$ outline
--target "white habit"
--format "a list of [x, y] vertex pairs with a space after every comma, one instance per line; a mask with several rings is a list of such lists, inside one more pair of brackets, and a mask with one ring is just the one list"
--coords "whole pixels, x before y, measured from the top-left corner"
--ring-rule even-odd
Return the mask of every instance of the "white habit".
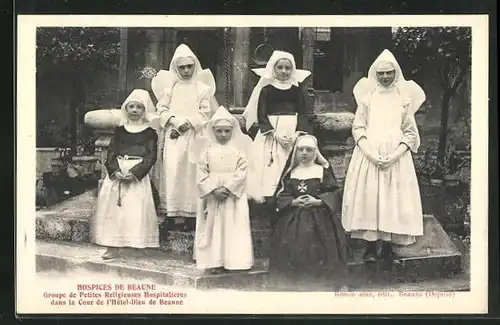
[[[405, 143], [410, 149], [403, 154], [400, 159], [386, 169], [380, 169], [366, 158], [359, 147], [355, 147], [346, 175], [343, 201], [342, 220], [345, 230], [351, 233], [351, 237], [370, 241], [379, 240], [389, 241], [396, 244], [407, 245], [415, 242], [415, 236], [423, 235], [423, 217], [419, 187], [412, 158], [412, 152], [416, 153], [420, 143], [419, 135], [414, 115], [425, 99], [425, 95], [420, 87], [412, 81], [406, 81], [403, 77], [401, 69], [394, 56], [388, 50], [384, 50], [371, 66], [368, 77], [360, 80], [353, 90], [358, 105], [352, 130], [353, 136], [356, 143], [365, 136], [370, 147], [378, 154], [387, 155], [392, 153], [401, 143]], [[376, 67], [383, 62], [389, 62], [396, 68], [395, 80], [387, 89], [377, 82]]]
[[[196, 225], [196, 231], [194, 247], [194, 256], [198, 268], [203, 269], [221, 267], [230, 270], [240, 270], [251, 269], [253, 262], [253, 250], [249, 214], [249, 210], [246, 192], [247, 162], [245, 151], [251, 143], [251, 139], [242, 133], [238, 121], [222, 106], [207, 125], [208, 142], [198, 164], [198, 188], [200, 197]], [[217, 143], [212, 133], [212, 124], [221, 119], [231, 121], [233, 128], [232, 140], [223, 145]], [[223, 185], [230, 191], [230, 195], [223, 201], [217, 201], [212, 191]]]

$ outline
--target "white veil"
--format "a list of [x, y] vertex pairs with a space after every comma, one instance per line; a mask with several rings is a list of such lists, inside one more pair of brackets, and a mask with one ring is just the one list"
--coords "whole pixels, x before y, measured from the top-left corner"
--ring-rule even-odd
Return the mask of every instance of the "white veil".
[[134, 89], [125, 100], [121, 106], [121, 115], [120, 126], [126, 123], [128, 119], [126, 110], [126, 106], [131, 102], [138, 102], [144, 105], [145, 109], [145, 114], [144, 119], [151, 124], [155, 121], [159, 119], [156, 113], [156, 109], [152, 101], [148, 91], [141, 89]]
[[360, 79], [353, 88], [353, 92], [356, 102], [360, 105], [361, 103], [366, 104], [368, 103], [369, 96], [380, 87], [377, 79], [376, 72], [378, 66], [383, 63], [389, 63], [394, 66], [396, 74], [392, 86], [395, 86], [401, 94], [409, 100], [410, 113], [415, 114], [417, 110], [421, 107], [426, 98], [426, 96], [423, 90], [418, 84], [413, 81], [407, 81], [404, 77], [400, 66], [393, 54], [389, 50], [385, 49], [376, 59], [372, 64], [368, 72], [368, 76]]
[[222, 120], [226, 120], [230, 122], [233, 127], [232, 136], [230, 143], [233, 145], [249, 159], [249, 154], [252, 143], [252, 139], [247, 135], [242, 132], [241, 127], [239, 122], [224, 106], [220, 106], [210, 120], [206, 124], [206, 133], [204, 141], [197, 142], [197, 146], [196, 151], [201, 154], [202, 150], [208, 145], [216, 142], [214, 133], [213, 132], [213, 127], [218, 121]]
[[216, 107], [213, 107], [216, 103], [214, 96], [216, 89], [216, 85], [214, 77], [210, 69], [203, 69], [197, 57], [187, 45], [181, 44], [176, 49], [170, 63], [169, 70], [159, 70], [156, 75], [152, 80], [151, 85], [153, 92], [158, 100], [162, 98], [166, 95], [170, 98], [172, 89], [175, 84], [181, 80], [178, 74], [177, 67], [177, 61], [181, 58], [190, 58], [194, 61], [195, 67], [191, 81], [192, 82], [198, 81], [208, 86], [209, 88], [209, 95], [213, 98], [211, 102], [212, 109], [215, 111]]

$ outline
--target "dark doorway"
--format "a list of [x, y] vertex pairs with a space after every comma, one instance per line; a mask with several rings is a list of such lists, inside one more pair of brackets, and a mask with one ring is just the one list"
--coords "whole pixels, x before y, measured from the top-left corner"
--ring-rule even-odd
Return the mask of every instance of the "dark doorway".
[[183, 29], [178, 29], [177, 34], [177, 46], [183, 43], [190, 47], [199, 59], [203, 69], [210, 69], [215, 77], [217, 70], [217, 66], [219, 55], [219, 51], [223, 50], [223, 34], [221, 29], [205, 29], [207, 30], [199, 29], [195, 30]]
[[[259, 45], [265, 44], [274, 50], [279, 50], [291, 53], [294, 57], [298, 68], [302, 68], [302, 50], [300, 41], [298, 35], [298, 28], [275, 28], [253, 27], [251, 28], [250, 47], [251, 57], [254, 58], [255, 51]], [[260, 65], [251, 60], [249, 68], [264, 67], [265, 63]]]
[[342, 84], [343, 80], [342, 76], [343, 54], [343, 37], [337, 28], [318, 28], [316, 31], [316, 36], [314, 56], [314, 88], [317, 90], [324, 90], [333, 92], [342, 91]]

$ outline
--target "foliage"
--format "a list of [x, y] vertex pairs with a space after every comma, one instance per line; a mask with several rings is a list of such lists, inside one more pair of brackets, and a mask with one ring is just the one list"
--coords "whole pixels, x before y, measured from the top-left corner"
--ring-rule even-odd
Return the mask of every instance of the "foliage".
[[[412, 28], [398, 28], [395, 34], [394, 52], [403, 59], [402, 64], [405, 74], [417, 79], [423, 79], [426, 75], [437, 76], [442, 88], [441, 109], [441, 125], [439, 135], [439, 143], [437, 155], [437, 163], [434, 174], [440, 177], [446, 172], [457, 170], [455, 166], [448, 164], [452, 161], [447, 153], [447, 136], [449, 132], [448, 122], [450, 102], [460, 88], [466, 76], [470, 73], [471, 63], [471, 29], [467, 27], [440, 27], [424, 28], [420, 27]], [[465, 119], [466, 128], [470, 129], [470, 116], [463, 106], [461, 114]]]
[[37, 61], [37, 72], [44, 73], [54, 65], [59, 66], [64, 65], [71, 69], [78, 69], [90, 64], [94, 68], [105, 69], [118, 69], [120, 49], [119, 38], [119, 28], [72, 27], [56, 27], [52, 28], [37, 28], [37, 47], [36, 51]]
[[422, 178], [427, 179], [431, 178], [435, 168], [435, 163], [434, 163], [436, 156], [436, 151], [429, 148], [426, 148], [420, 153], [416, 156], [414, 162], [415, 168], [417, 175], [420, 179]]
[[[118, 28], [68, 27], [37, 28], [37, 46], [36, 50], [37, 82], [37, 146], [54, 146], [62, 148], [79, 146], [70, 135], [81, 132], [83, 116], [89, 110], [98, 106], [109, 106], [114, 103], [120, 58], [120, 33]], [[77, 142], [88, 141], [87, 136], [83, 135], [84, 139], [78, 139]], [[92, 152], [91, 148], [85, 144], [85, 152]]]
[[445, 175], [456, 175], [468, 162], [468, 158], [458, 155], [454, 144], [449, 144], [447, 147], [445, 156], [444, 163], [441, 167], [441, 169]]
[[471, 61], [471, 51], [472, 47], [471, 38], [471, 29], [467, 27], [419, 27], [405, 28], [398, 28], [395, 34], [395, 40], [394, 49], [396, 53], [403, 55], [399, 56], [404, 59], [402, 66], [405, 72], [413, 77], [422, 77], [422, 74], [431, 74], [438, 70], [441, 83], [444, 88], [456, 90], [462, 81], [466, 73], [470, 71]]

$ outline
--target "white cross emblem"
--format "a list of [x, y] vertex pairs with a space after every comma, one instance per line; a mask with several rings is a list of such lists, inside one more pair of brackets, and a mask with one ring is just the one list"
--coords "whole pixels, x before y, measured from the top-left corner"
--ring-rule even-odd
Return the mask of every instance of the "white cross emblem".
[[301, 181], [298, 186], [298, 191], [302, 193], [306, 192], [307, 190], [307, 186], [304, 181]]

